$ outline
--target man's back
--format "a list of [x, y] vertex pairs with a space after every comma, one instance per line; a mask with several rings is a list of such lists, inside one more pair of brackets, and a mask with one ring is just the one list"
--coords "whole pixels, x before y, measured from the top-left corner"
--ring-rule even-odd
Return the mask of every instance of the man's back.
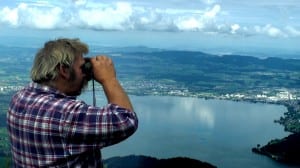
[[[83, 166], [88, 163], [93, 167], [101, 167], [101, 155], [100, 148], [120, 142], [132, 134], [137, 129], [137, 121], [135, 113], [129, 112], [114, 105], [110, 104], [103, 108], [98, 108], [90, 106], [81, 101], [76, 100], [75, 97], [67, 96], [54, 89], [34, 83], [32, 83], [27, 87], [20, 91], [13, 97], [9, 110], [7, 118], [9, 135], [11, 140], [12, 152], [14, 163], [16, 167], [47, 167], [51, 166], [70, 167]], [[119, 115], [114, 115], [117, 111], [122, 113]], [[120, 121], [117, 121], [111, 122], [114, 118]]]

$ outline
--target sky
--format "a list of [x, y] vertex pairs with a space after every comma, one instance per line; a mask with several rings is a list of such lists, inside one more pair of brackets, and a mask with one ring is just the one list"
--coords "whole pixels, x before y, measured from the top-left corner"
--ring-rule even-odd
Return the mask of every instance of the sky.
[[0, 36], [8, 36], [9, 34], [17, 36], [43, 36], [49, 38], [55, 36], [77, 36], [86, 40], [103, 45], [117, 45], [121, 46], [132, 45], [140, 45], [152, 47], [173, 48], [181, 49], [232, 52], [246, 52], [262, 51], [267, 50], [272, 53], [287, 53], [299, 54], [300, 34], [300, 0], [255, 0], [249, 1], [227, 0], [131, 0], [124, 1], [114, 0], [39, 0], [35, 1], [31, 0], [0, 0]]

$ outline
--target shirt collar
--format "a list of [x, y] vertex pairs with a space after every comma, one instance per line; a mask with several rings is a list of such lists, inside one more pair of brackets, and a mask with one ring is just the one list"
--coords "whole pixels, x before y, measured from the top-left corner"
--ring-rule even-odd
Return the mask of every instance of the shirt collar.
[[64, 97], [72, 99], [76, 99], [76, 96], [69, 96], [52, 87], [45, 85], [33, 82], [30, 82], [29, 84], [29, 88], [33, 90], [35, 92], [40, 93], [44, 93], [53, 94], [57, 96], [58, 97]]

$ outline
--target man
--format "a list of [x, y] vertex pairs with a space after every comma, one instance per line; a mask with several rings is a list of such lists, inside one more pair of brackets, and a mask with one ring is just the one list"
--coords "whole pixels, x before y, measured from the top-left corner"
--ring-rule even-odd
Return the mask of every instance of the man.
[[133, 110], [130, 100], [118, 81], [113, 63], [111, 59], [105, 56], [97, 56], [90, 59], [93, 71], [93, 78], [102, 86], [108, 102], [104, 107], [97, 107], [89, 105], [82, 101], [76, 99], [88, 82], [87, 74], [83, 72], [82, 68], [85, 62], [83, 55], [88, 53], [88, 47], [78, 39], [59, 39], [47, 42], [43, 46], [36, 55], [31, 72], [32, 82], [23, 89], [19, 91], [12, 97], [7, 116], [8, 132], [10, 137], [13, 167], [102, 167], [100, 148], [121, 142], [133, 134], [136, 130], [138, 126], [138, 120], [136, 114]]

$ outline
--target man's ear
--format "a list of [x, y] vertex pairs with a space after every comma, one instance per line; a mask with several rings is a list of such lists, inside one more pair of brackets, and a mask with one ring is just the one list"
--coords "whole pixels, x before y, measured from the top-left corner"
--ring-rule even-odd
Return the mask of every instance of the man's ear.
[[70, 77], [70, 68], [68, 66], [64, 65], [60, 64], [62, 65], [59, 65], [59, 73], [62, 78], [68, 80]]

